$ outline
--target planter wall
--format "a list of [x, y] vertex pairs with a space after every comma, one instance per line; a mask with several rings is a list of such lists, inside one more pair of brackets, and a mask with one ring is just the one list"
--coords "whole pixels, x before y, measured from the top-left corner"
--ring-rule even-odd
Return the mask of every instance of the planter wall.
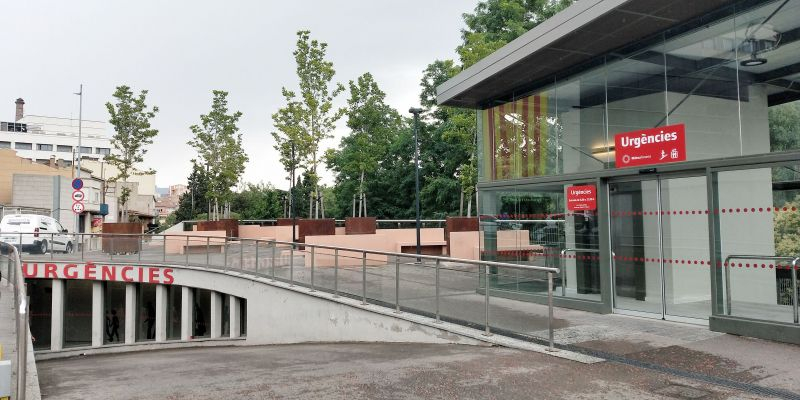
[[114, 234], [141, 235], [144, 230], [144, 225], [140, 223], [103, 223], [102, 252], [110, 254], [115, 254], [138, 253], [141, 249], [141, 237], [135, 236], [114, 235]]
[[225, 231], [227, 236], [237, 238], [239, 237], [239, 224], [238, 220], [232, 219], [221, 219], [223, 220], [211, 221], [199, 221], [197, 225], [197, 231]]
[[345, 219], [345, 234], [348, 235], [372, 234], [376, 234], [377, 220], [375, 217], [349, 217]]
[[466, 232], [479, 231], [479, 221], [477, 217], [446, 217], [445, 240], [447, 242], [448, 254], [450, 253], [450, 233], [455, 232]]
[[298, 227], [298, 243], [305, 243], [305, 237], [308, 236], [335, 235], [335, 219], [303, 219], [297, 221]]

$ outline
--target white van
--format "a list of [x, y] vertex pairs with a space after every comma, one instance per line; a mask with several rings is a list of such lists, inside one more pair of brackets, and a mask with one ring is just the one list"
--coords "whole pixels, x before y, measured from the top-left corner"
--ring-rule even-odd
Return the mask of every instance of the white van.
[[46, 216], [30, 214], [5, 215], [0, 222], [0, 240], [18, 247], [22, 251], [44, 254], [50, 251], [62, 251], [70, 254], [74, 249], [75, 240], [61, 224], [53, 218]]

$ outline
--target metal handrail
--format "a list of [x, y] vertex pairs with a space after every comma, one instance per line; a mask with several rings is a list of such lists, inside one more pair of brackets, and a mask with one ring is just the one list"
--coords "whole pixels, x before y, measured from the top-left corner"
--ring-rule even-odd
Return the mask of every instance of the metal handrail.
[[[13, 245], [0, 241], [0, 248], [9, 249], [11, 256], [7, 257], [9, 261], [9, 275], [6, 280], [14, 286], [14, 290], [16, 333], [17, 359], [16, 394], [15, 398], [23, 400], [26, 398], [27, 356], [28, 327], [27, 312], [27, 298], [23, 273], [21, 267], [22, 265], [19, 252]], [[12, 271], [11, 263], [15, 264]]]
[[[337, 258], [334, 273], [338, 275], [338, 258], [341, 252], [350, 252], [360, 254], [362, 274], [366, 277], [367, 254], [399, 258], [404, 257], [410, 257], [416, 260], [415, 264], [427, 267], [423, 261], [432, 261], [439, 265], [443, 262], [473, 265], [483, 269], [486, 277], [486, 290], [485, 335], [491, 335], [489, 319], [489, 298], [490, 286], [489, 281], [491, 267], [495, 267], [542, 272], [547, 274], [548, 286], [548, 350], [555, 351], [553, 335], [553, 274], [559, 273], [559, 268], [491, 261], [473, 260], [431, 255], [422, 255], [384, 251], [332, 246], [317, 244], [298, 243], [287, 241], [226, 237], [215, 237], [191, 235], [188, 231], [187, 234], [159, 234], [151, 235], [112, 233], [101, 234], [83, 233], [69, 234], [82, 242], [85, 236], [92, 237], [112, 236], [112, 238], [135, 237], [162, 238], [161, 242], [164, 247], [162, 263], [168, 263], [166, 256], [166, 245], [168, 238], [173, 237], [188, 241], [188, 238], [200, 238], [205, 244], [210, 240], [224, 241], [227, 245], [231, 241], [238, 242], [242, 247], [245, 243], [264, 244], [272, 248], [284, 247], [291, 250], [289, 269], [289, 282], [292, 287], [295, 282], [293, 274], [295, 260], [293, 254], [298, 248], [331, 250]], [[220, 269], [219, 265], [211, 265], [207, 256], [205, 264], [187, 258], [179, 261], [175, 261], [174, 265], [178, 267], [184, 264]], [[364, 278], [361, 296], [364, 304], [366, 304], [366, 280]], [[308, 251], [308, 255], [311, 259], [311, 265], [314, 265], [314, 257], [320, 255], [318, 251]], [[400, 285], [396, 284], [395, 298], [398, 303], [395, 308], [399, 309], [399, 297]], [[273, 249], [272, 254], [272, 280], [274, 280], [275, 252]], [[437, 286], [435, 302], [439, 303], [439, 291]], [[437, 307], [436, 320], [440, 318]], [[85, 254], [81, 252], [79, 257], [84, 258]], [[14, 235], [24, 235], [15, 231]], [[222, 269], [228, 270], [227, 266], [223, 265]], [[240, 264], [240, 269], [244, 270], [244, 266]], [[101, 261], [93, 258], [93, 262]], [[334, 295], [338, 294], [335, 288]], [[53, 258], [51, 248], [51, 260]]]
[[726, 297], [726, 314], [731, 315], [732, 304], [731, 289], [730, 268], [728, 264], [731, 259], [746, 260], [760, 260], [791, 261], [791, 270], [790, 272], [792, 284], [793, 314], [793, 319], [795, 324], [800, 323], [800, 311], [798, 305], [798, 298], [797, 291], [798, 287], [797, 276], [797, 268], [800, 257], [782, 256], [769, 256], [746, 254], [741, 255], [730, 255], [726, 257], [723, 265], [725, 269]]
[[564, 259], [564, 255], [568, 252], [575, 252], [573, 253], [581, 252], [596, 253], [600, 253], [599, 249], [573, 248], [564, 248], [560, 253], [561, 256], [559, 266], [559, 272], [561, 276], [562, 297], [566, 297], [566, 268]]

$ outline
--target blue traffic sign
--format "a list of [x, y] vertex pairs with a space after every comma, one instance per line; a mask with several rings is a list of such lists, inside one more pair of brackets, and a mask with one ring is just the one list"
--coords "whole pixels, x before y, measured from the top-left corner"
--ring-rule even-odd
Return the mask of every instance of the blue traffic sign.
[[83, 188], [83, 183], [82, 179], [78, 178], [72, 180], [72, 188], [75, 190], [79, 190]]

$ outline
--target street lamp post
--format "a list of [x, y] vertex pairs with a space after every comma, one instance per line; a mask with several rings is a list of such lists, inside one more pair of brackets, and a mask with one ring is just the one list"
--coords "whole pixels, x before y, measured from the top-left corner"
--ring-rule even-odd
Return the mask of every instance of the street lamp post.
[[[418, 132], [419, 116], [424, 110], [420, 108], [412, 108], [409, 109], [409, 113], [413, 114], [414, 118], [414, 151], [415, 173], [415, 197], [416, 219], [416, 254], [421, 255], [421, 235], [420, 231], [421, 227], [420, 216], [420, 193], [419, 170], [419, 155]], [[418, 257], [417, 262], [421, 261]]]
[[[82, 145], [82, 95], [83, 97], [82, 83], [80, 86], [79, 92], [73, 94], [80, 96], [79, 97], [79, 110], [78, 133], [78, 140], [77, 159], [75, 164], [77, 169], [76, 172], [76, 178], [79, 179], [81, 178], [81, 167]], [[76, 213], [75, 220], [75, 224], [74, 233], [79, 233], [80, 227], [80, 222], [81, 214]]]

